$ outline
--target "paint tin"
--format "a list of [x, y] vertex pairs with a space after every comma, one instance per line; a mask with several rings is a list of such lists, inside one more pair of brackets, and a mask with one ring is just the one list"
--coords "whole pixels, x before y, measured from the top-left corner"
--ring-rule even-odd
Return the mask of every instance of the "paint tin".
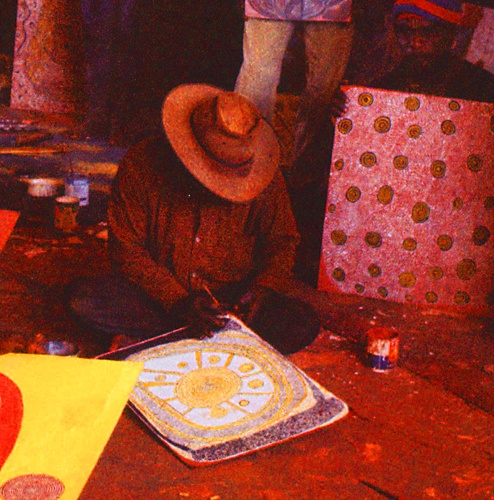
[[27, 190], [22, 211], [25, 221], [36, 225], [49, 226], [53, 226], [53, 218], [55, 199], [61, 193], [63, 186], [63, 180], [57, 178], [20, 176], [19, 181], [27, 185]]
[[397, 364], [399, 353], [399, 336], [397, 331], [393, 328], [377, 327], [371, 329], [366, 332], [367, 340], [367, 352], [370, 365], [375, 372], [385, 372], [394, 368]]
[[89, 203], [89, 181], [88, 177], [82, 174], [76, 173], [71, 173], [66, 177], [65, 182], [65, 196], [73, 196], [79, 199], [79, 206], [87, 206]]
[[55, 199], [54, 218], [54, 223], [55, 227], [67, 233], [71, 233], [77, 230], [78, 224], [76, 219], [79, 208], [79, 200], [77, 197], [69, 196], [62, 196]]
[[65, 356], [77, 356], [79, 352], [79, 348], [74, 344], [64, 341], [49, 341], [41, 345], [45, 353], [50, 355]]

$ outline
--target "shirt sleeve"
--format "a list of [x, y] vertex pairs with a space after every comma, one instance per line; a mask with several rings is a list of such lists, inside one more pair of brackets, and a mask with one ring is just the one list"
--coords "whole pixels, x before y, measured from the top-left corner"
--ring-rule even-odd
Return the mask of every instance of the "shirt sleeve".
[[154, 160], [142, 150], [130, 150], [122, 160], [112, 186], [108, 212], [109, 236], [109, 246], [112, 265], [115, 271], [141, 287], [145, 293], [162, 304], [166, 310], [170, 310], [174, 303], [188, 293], [175, 278], [169, 269], [156, 263], [153, 259], [147, 246], [149, 221], [151, 217], [152, 207], [149, 194], [152, 190], [153, 177], [146, 167]]

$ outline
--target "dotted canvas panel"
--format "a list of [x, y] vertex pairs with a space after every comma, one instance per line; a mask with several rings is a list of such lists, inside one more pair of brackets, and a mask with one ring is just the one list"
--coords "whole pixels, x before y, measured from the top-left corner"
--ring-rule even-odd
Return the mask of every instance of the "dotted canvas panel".
[[319, 283], [320, 289], [381, 299], [492, 314], [494, 260], [494, 104], [483, 103], [359, 87], [344, 88], [350, 100], [348, 112], [337, 121], [325, 217]]
[[18, 2], [11, 95], [11, 107], [29, 109], [55, 113], [68, 113], [81, 112], [84, 104], [85, 65], [80, 63], [84, 60], [80, 13], [77, 9], [77, 3], [66, 0], [24, 0]]
[[126, 360], [143, 362], [144, 368], [130, 398], [132, 407], [158, 436], [186, 462], [195, 465], [214, 463], [272, 445], [327, 425], [344, 416], [349, 409], [343, 402], [321, 387], [240, 322], [232, 317], [227, 326], [210, 339], [191, 339], [155, 346], [131, 355]]

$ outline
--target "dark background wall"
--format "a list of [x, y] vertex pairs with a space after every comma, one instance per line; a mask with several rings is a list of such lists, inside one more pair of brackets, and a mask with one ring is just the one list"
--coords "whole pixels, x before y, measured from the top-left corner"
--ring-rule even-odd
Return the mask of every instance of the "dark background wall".
[[[243, 0], [121, 0], [82, 0], [85, 38], [86, 64], [92, 73], [89, 82], [89, 91], [93, 93], [91, 106], [103, 106], [103, 112], [96, 110], [94, 114], [112, 118], [113, 123], [142, 121], [147, 111], [156, 127], [158, 115], [153, 111], [159, 108], [163, 98], [170, 89], [181, 83], [202, 82], [232, 89], [242, 61], [243, 11]], [[363, 74], [372, 74], [377, 56], [368, 49], [384, 39], [393, 0], [354, 0], [353, 8], [356, 31], [347, 77], [354, 82]], [[305, 63], [302, 37], [297, 32], [286, 55], [279, 91], [285, 93], [298, 93], [304, 85]], [[0, 0], [0, 53], [13, 60], [17, 0]], [[493, 0], [473, 0], [472, 3], [493, 8]], [[119, 110], [119, 115], [112, 117], [112, 107]], [[110, 95], [112, 103], [104, 103]], [[105, 51], [109, 52], [102, 57], [97, 59]], [[0, 67], [0, 73], [8, 70]], [[124, 126], [121, 133], [126, 133]]]

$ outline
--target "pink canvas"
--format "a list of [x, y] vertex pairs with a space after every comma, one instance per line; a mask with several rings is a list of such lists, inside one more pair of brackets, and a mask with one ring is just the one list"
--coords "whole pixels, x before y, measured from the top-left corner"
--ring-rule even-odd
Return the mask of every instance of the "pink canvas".
[[493, 259], [494, 249], [494, 105], [490, 104], [358, 87], [345, 88], [350, 100], [348, 113], [337, 121], [324, 226], [319, 287], [330, 291], [401, 302], [491, 314], [494, 291]]

